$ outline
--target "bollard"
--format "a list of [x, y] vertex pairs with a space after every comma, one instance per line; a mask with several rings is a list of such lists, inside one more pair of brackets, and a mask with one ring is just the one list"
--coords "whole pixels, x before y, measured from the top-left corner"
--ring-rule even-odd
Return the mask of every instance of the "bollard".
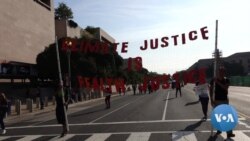
[[30, 99], [28, 101], [28, 108], [29, 112], [33, 112], [33, 101], [34, 100]]
[[26, 107], [27, 111], [29, 108], [29, 104], [28, 104], [29, 102], [29, 98], [26, 98], [25, 105], [26, 103]]
[[81, 93], [79, 93], [79, 101], [83, 101], [83, 94]]
[[12, 104], [10, 100], [8, 100], [7, 105], [8, 103], [7, 115], [11, 115], [11, 108]]
[[17, 115], [20, 115], [21, 113], [21, 101], [20, 100], [16, 100], [15, 103], [15, 109], [16, 107], [15, 111], [17, 112]]
[[46, 95], [45, 100], [45, 107], [49, 106], [48, 105], [48, 97]]
[[78, 98], [79, 94], [77, 93], [76, 92], [75, 99], [76, 104], [78, 102]]
[[56, 102], [55, 97], [54, 95], [52, 98], [52, 103], [54, 106]]
[[36, 100], [36, 108], [39, 108], [40, 102], [39, 97], [37, 97]]

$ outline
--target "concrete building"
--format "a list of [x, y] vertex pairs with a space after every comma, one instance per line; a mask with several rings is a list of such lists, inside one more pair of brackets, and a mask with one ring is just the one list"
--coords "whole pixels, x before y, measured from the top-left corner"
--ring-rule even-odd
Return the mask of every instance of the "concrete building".
[[[240, 53], [236, 53], [231, 55], [230, 56], [221, 58], [223, 62], [224, 61], [230, 63], [238, 63], [242, 65], [244, 69], [244, 72], [249, 75], [250, 75], [250, 52], [238, 52]], [[207, 67], [211, 65], [213, 65], [214, 61], [215, 60], [211, 58], [209, 59], [201, 59], [199, 60], [190, 67], [189, 68], [188, 70], [197, 69]]]
[[56, 19], [55, 22], [55, 33], [58, 39], [65, 37], [77, 38], [81, 38], [83, 36], [87, 36], [91, 38], [95, 37], [77, 25], [78, 24], [71, 20], [60, 19], [62, 20]]
[[58, 39], [65, 37], [77, 38], [81, 38], [83, 36], [87, 37], [91, 39], [92, 38], [93, 40], [93, 38], [97, 39], [102, 42], [107, 42], [105, 43], [111, 44], [115, 43], [115, 39], [105, 31], [99, 27], [96, 28], [92, 27], [90, 28], [93, 28], [94, 33], [90, 33], [84, 29], [79, 26], [78, 25], [78, 24], [71, 20], [59, 19], [61, 20], [57, 19], [55, 21], [55, 33]]
[[0, 30], [1, 34], [0, 39], [0, 62], [12, 61], [28, 63], [32, 63], [32, 64], [36, 63], [36, 58], [37, 54], [44, 50], [45, 47], [54, 42], [55, 38], [54, 13], [54, 0], [0, 0]]

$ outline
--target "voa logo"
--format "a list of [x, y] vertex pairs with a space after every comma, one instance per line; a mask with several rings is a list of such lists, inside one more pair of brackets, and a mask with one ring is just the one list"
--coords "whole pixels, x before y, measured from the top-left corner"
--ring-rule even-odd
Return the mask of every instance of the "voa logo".
[[232, 114], [222, 115], [224, 114], [215, 114], [215, 117], [217, 122], [221, 122], [222, 120], [226, 122], [234, 122], [234, 119]]
[[238, 123], [238, 116], [236, 111], [235, 108], [230, 105], [224, 104], [218, 106], [212, 111], [211, 116], [211, 122], [213, 127], [218, 130], [222, 131], [226, 131], [233, 130], [236, 126]]

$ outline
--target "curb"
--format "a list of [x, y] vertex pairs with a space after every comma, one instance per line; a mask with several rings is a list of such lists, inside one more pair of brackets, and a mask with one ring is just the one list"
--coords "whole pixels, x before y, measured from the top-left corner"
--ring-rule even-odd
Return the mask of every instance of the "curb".
[[[27, 120], [28, 120], [35, 116], [44, 114], [49, 113], [55, 111], [55, 109], [56, 105], [48, 105], [50, 106], [46, 107], [42, 110], [39, 109], [34, 112], [30, 113], [28, 111], [28, 113], [26, 112], [20, 115], [11, 115], [6, 118], [5, 119], [5, 123], [8, 124], [12, 124]], [[67, 107], [72, 108], [80, 105], [87, 104], [92, 102], [101, 101], [99, 100], [104, 100], [105, 98], [106, 97], [102, 97], [100, 98], [92, 99], [84, 101], [80, 101], [76, 103], [69, 104], [69, 106]], [[112, 97], [116, 97], [120, 95], [119, 94], [113, 94]]]

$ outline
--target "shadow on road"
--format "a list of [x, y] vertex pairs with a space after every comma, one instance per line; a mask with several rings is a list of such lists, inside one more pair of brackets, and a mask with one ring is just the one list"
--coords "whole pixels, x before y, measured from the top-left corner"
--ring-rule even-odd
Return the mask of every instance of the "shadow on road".
[[[206, 122], [205, 121], [201, 119], [201, 120], [193, 124], [189, 125], [184, 129], [176, 132], [174, 138], [171, 139], [173, 140], [177, 140], [182, 138], [182, 137], [193, 133], [194, 130], [202, 124], [202, 122]], [[187, 131], [188, 132], [183, 132], [183, 131]]]
[[199, 99], [198, 101], [190, 102], [185, 104], [185, 106], [194, 105], [199, 103]]
[[202, 124], [202, 122], [205, 122], [205, 120], [202, 120], [201, 118], [201, 120], [193, 124], [187, 126], [184, 130], [185, 131], [193, 131], [194, 130]]

